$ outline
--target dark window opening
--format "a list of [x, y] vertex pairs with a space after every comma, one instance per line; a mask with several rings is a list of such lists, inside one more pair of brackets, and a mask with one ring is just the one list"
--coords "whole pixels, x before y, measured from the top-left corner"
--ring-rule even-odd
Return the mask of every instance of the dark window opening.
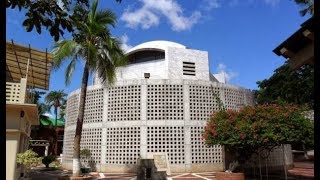
[[148, 50], [150, 51], [143, 51], [137, 52], [128, 56], [128, 63], [131, 64], [144, 62], [156, 60], [165, 59], [165, 52], [152, 50]]

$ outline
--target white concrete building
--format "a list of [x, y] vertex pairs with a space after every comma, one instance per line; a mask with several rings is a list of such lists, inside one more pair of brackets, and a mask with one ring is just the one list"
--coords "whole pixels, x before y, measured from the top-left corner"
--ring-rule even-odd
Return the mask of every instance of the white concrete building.
[[[209, 72], [209, 65], [208, 52], [190, 49], [183, 45], [177, 43], [165, 41], [152, 41], [135, 46], [127, 52], [129, 59], [128, 65], [117, 70], [117, 81], [111, 88], [100, 83], [99, 79], [95, 78], [93, 86], [88, 87], [81, 144], [81, 148], [89, 148], [92, 153], [92, 160], [95, 164], [98, 171], [109, 172], [134, 172], [139, 158], [147, 158], [147, 153], [160, 152], [167, 153], [170, 165], [171, 172], [195, 172], [224, 170], [224, 155], [221, 146], [207, 147], [201, 139], [201, 133], [210, 115], [222, 106], [228, 109], [237, 109], [245, 105], [253, 105], [253, 95], [251, 91], [243, 88], [221, 83]], [[72, 169], [73, 140], [75, 132], [80, 89], [69, 94], [68, 98], [63, 155], [63, 167]]]

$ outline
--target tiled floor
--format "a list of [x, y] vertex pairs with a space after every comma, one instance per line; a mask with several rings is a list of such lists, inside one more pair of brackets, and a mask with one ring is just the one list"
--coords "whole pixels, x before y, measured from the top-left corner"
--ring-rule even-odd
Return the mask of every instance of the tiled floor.
[[[313, 179], [314, 177], [314, 166], [313, 162], [295, 162], [294, 164], [294, 168], [288, 171], [288, 176], [290, 176], [289, 180], [290, 179]], [[176, 180], [214, 180], [215, 178], [215, 173], [213, 172], [206, 172], [204, 173], [172, 173], [169, 177], [169, 179]], [[59, 170], [55, 171], [41, 171], [37, 170], [32, 173], [32, 179], [35, 180], [43, 180], [41, 179], [50, 180], [57, 180], [59, 176], [70, 174], [71, 174], [71, 171], [63, 171]], [[94, 176], [98, 179], [115, 180], [130, 180], [135, 179], [136, 175], [135, 173], [92, 173], [90, 174]], [[280, 176], [275, 179], [283, 179], [282, 174], [280, 178]], [[271, 175], [268, 179], [272, 179]]]
[[308, 177], [314, 177], [314, 163], [312, 162], [295, 162], [294, 164], [294, 168], [288, 171], [289, 174], [301, 176]]

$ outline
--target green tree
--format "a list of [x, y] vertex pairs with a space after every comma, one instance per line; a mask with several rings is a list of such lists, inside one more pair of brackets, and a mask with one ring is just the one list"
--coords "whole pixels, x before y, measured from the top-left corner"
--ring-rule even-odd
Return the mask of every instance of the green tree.
[[254, 154], [259, 154], [262, 152], [266, 151], [270, 153], [274, 148], [282, 144], [295, 144], [300, 143], [300, 145], [305, 145], [312, 148], [314, 142], [313, 138], [314, 132], [313, 124], [302, 114], [303, 109], [300, 109], [298, 106], [285, 104], [283, 105], [272, 104], [268, 105], [247, 106], [238, 111], [234, 110], [221, 111], [217, 112], [211, 116], [206, 126], [203, 134], [203, 138], [206, 144], [211, 145], [219, 144], [224, 146], [226, 151], [230, 153], [239, 162], [240, 168]]
[[61, 90], [57, 91], [51, 91], [46, 95], [45, 100], [48, 105], [49, 109], [54, 108], [55, 118], [55, 129], [57, 126], [58, 112], [58, 108], [61, 107], [62, 104], [65, 104], [67, 94], [62, 91], [64, 90]]
[[97, 11], [98, 1], [96, 0], [92, 3], [91, 10], [87, 16], [84, 16], [82, 21], [74, 21], [72, 22], [77, 30], [77, 36], [72, 40], [63, 40], [56, 43], [53, 52], [54, 59], [53, 68], [59, 68], [64, 61], [70, 61], [70, 62], [66, 69], [65, 78], [65, 82], [68, 86], [75, 68], [75, 64], [82, 59], [84, 63], [84, 67], [81, 86], [80, 98], [76, 129], [74, 141], [73, 164], [73, 175], [77, 177], [80, 173], [80, 145], [83, 121], [84, 114], [84, 110], [87, 88], [89, 73], [94, 72], [98, 74], [102, 81], [111, 84], [115, 81], [115, 73], [116, 67], [126, 64], [126, 58], [120, 46], [120, 41], [116, 38], [110, 36], [109, 25], [114, 26], [116, 22], [116, 15], [110, 10]]
[[271, 77], [262, 81], [257, 82], [259, 89], [255, 93], [256, 99], [259, 104], [281, 102], [292, 103], [300, 105], [308, 105], [308, 107], [313, 108], [314, 102], [314, 65], [304, 65], [296, 70], [292, 70], [286, 62], [284, 65], [276, 69]]
[[[25, 27], [27, 32], [31, 32], [35, 26], [37, 33], [41, 34], [42, 30], [42, 26], [49, 30], [50, 35], [57, 41], [60, 39], [60, 36], [63, 36], [65, 30], [69, 32], [73, 33], [75, 29], [73, 28], [72, 21], [77, 20], [81, 21], [83, 16], [89, 13], [89, 0], [77, 0], [73, 1], [69, 0], [6, 0], [6, 7], [13, 9], [18, 8], [21, 12], [22, 8], [26, 10], [25, 19], [23, 22], [23, 26]], [[121, 2], [121, 0], [116, 0], [117, 2]]]
[[301, 6], [302, 10], [299, 11], [299, 12], [301, 16], [305, 16], [308, 12], [310, 15], [314, 15], [314, 0], [294, 0], [296, 4], [299, 4], [297, 5]]

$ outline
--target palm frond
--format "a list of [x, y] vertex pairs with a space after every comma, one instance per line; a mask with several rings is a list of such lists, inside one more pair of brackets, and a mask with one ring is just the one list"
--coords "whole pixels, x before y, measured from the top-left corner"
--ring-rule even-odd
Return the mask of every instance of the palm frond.
[[73, 73], [74, 73], [76, 61], [77, 60], [77, 56], [75, 56], [70, 62], [66, 69], [65, 76], [65, 84], [68, 85], [70, 84]]
[[117, 21], [116, 19], [117, 19], [115, 12], [114, 14], [111, 10], [107, 10], [105, 11], [101, 11], [97, 12], [96, 17], [96, 22], [99, 24], [103, 24], [104, 26], [108, 25], [112, 25], [114, 28]]
[[92, 4], [91, 12], [90, 12], [89, 16], [90, 22], [93, 22], [95, 20], [96, 12], [98, 4], [98, 0], [94, 0]]
[[54, 46], [54, 48], [52, 52], [53, 56], [53, 63], [52, 68], [55, 69], [59, 68], [64, 60], [72, 56], [75, 49], [75, 48], [80, 45], [76, 42], [72, 40], [64, 40], [57, 42]]

